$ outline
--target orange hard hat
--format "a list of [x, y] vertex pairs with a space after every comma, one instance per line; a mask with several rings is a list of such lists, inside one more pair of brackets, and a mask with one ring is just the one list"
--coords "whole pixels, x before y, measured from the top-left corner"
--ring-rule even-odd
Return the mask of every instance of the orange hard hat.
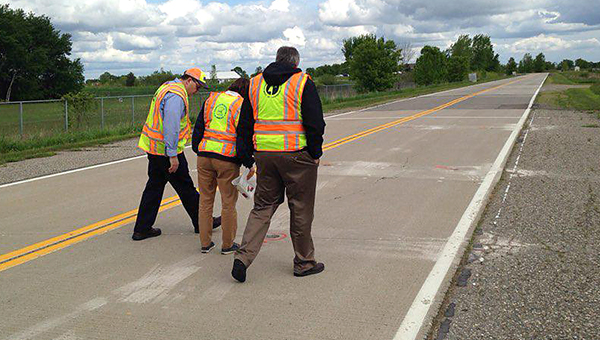
[[193, 78], [199, 82], [203, 87], [208, 87], [206, 83], [206, 78], [205, 74], [200, 68], [194, 67], [193, 68], [187, 69], [184, 73], [184, 75], [187, 75]]

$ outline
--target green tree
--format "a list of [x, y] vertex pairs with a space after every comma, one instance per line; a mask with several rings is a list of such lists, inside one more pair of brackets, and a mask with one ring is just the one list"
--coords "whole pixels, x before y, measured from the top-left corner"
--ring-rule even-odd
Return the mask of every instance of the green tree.
[[[141, 77], [138, 79], [138, 83], [148, 86], [152, 85], [153, 86], [159, 86], [166, 82], [174, 79], [178, 77], [179, 75], [174, 74], [170, 71], [166, 71], [162, 68], [159, 70], [155, 71], [151, 74], [147, 76]], [[106, 78], [113, 77], [115, 82], [118, 77], [110, 75], [110, 73], [106, 72], [99, 77], [102, 84], [102, 77], [107, 74]]]
[[496, 68], [499, 63], [497, 62], [498, 58], [494, 53], [493, 46], [490, 37], [486, 35], [480, 34], [473, 37], [472, 43], [472, 47], [471, 70], [479, 70], [492, 71]]
[[[393, 87], [394, 83], [401, 59], [401, 52], [392, 40], [387, 41], [383, 38], [378, 38], [374, 35], [364, 35], [344, 40], [342, 50], [346, 58], [346, 62], [349, 68], [351, 78], [356, 80], [359, 91], [381, 91]], [[341, 70], [336, 70], [336, 74]]]
[[448, 60], [448, 81], [453, 82], [458, 82], [462, 81], [466, 78], [469, 71], [469, 66], [470, 64], [468, 56], [459, 56], [461, 55], [456, 56], [452, 55]]
[[72, 44], [70, 35], [61, 33], [55, 29], [47, 16], [37, 16], [32, 13], [26, 13], [21, 9], [13, 10], [7, 5], [0, 5], [0, 95], [7, 100], [15, 99], [20, 100], [51, 98], [57, 98], [69, 92], [80, 90], [84, 85], [83, 66], [79, 59], [72, 61], [68, 57], [71, 53]]
[[132, 87], [135, 86], [136, 76], [131, 72], [127, 74], [126, 79], [125, 85], [128, 87]]
[[563, 61], [561, 61], [561, 68], [563, 71], [567, 71], [574, 68], [574, 64], [573, 60], [567, 59], [563, 59]]
[[444, 82], [448, 80], [447, 57], [438, 47], [429, 46], [427, 45], [422, 48], [420, 57], [417, 59], [414, 71], [415, 82], [419, 85], [427, 85]]
[[241, 67], [237, 66], [230, 70], [236, 73], [242, 78], [249, 78], [247, 73]]
[[519, 63], [518, 70], [521, 73], [529, 73], [533, 72], [534, 68], [534, 62], [532, 57], [530, 53], [526, 53], [523, 58]]
[[470, 62], [473, 56], [472, 39], [467, 35], [461, 35], [454, 44], [451, 45], [450, 50], [450, 55], [456, 57], [466, 57], [469, 62], [469, 68], [470, 66]]
[[210, 78], [213, 82], [216, 81], [217, 81], [217, 72], [216, 65], [212, 64], [214, 65], [211, 65]]
[[[261, 66], [257, 66], [254, 73], [250, 76], [253, 77], [263, 72], [263, 70]], [[308, 68], [307, 71], [308, 73]]]
[[539, 53], [536, 57], [533, 63], [533, 68], [534, 72], [541, 72], [545, 71], [546, 67], [546, 63], [545, 56], [543, 53]]
[[575, 66], [581, 67], [579, 68], [581, 69], [586, 69], [590, 68], [590, 62], [587, 61], [581, 58], [579, 58], [575, 60]]
[[508, 61], [506, 67], [506, 74], [508, 75], [512, 75], [514, 71], [515, 73], [517, 70], [517, 66], [518, 66], [514, 58], [512, 56]]

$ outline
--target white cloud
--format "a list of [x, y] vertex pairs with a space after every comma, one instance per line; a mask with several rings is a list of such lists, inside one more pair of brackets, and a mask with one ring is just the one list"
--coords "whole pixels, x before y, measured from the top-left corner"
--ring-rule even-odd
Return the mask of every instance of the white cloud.
[[306, 42], [306, 40], [304, 35], [302, 29], [297, 26], [292, 27], [294, 28], [289, 28], [284, 31], [283, 34], [285, 38], [289, 41], [289, 43], [295, 46], [304, 46]]
[[49, 16], [56, 28], [73, 36], [73, 57], [81, 58], [86, 68], [86, 76], [93, 77], [105, 71], [134, 69], [146, 74], [162, 67], [178, 72], [192, 65], [208, 68], [215, 63], [220, 70], [240, 66], [252, 72], [257, 65], [265, 66], [272, 60], [278, 47], [285, 44], [297, 47], [301, 53], [301, 65], [305, 67], [344, 61], [341, 51], [342, 39], [364, 34], [376, 34], [400, 43], [411, 42], [416, 50], [427, 44], [445, 48], [461, 34], [489, 34], [496, 45], [503, 61], [513, 54], [531, 50], [549, 51], [547, 55], [559, 59], [576, 51], [585, 59], [600, 60], [600, 16], [595, 9], [597, 0], [582, 0], [575, 5], [569, 0], [507, 0], [500, 2], [492, 0], [320, 0], [307, 2], [284, 0], [263, 0], [246, 3], [230, 4], [213, 0], [168, 0], [159, 4], [138, 0], [0, 0], [12, 7]]
[[288, 0], [274, 0], [269, 8], [271, 10], [284, 12], [288, 12], [289, 10], [289, 4]]
[[520, 40], [509, 46], [510, 51], [517, 53], [523, 53], [535, 51], [556, 51], [572, 49], [583, 49], [600, 48], [600, 42], [597, 38], [593, 38], [582, 40], [568, 40], [555, 36], [548, 36], [541, 34], [537, 36]]

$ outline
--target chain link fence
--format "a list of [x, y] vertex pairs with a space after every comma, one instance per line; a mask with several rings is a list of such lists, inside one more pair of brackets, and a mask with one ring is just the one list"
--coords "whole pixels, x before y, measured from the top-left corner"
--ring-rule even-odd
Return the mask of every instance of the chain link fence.
[[[134, 126], [141, 126], [147, 117], [153, 95], [130, 95], [126, 96], [110, 96], [94, 98], [89, 109], [84, 112], [78, 112], [72, 103], [66, 100], [48, 100], [9, 102], [0, 102], [0, 136], [11, 138], [19, 137], [25, 139], [34, 136], [49, 136], [53, 134], [76, 131], [84, 131], [92, 129], [108, 129], [112, 127], [129, 125]], [[357, 93], [351, 85], [330, 85], [328, 86], [319, 86], [318, 90], [321, 97], [330, 99], [351, 97]], [[208, 96], [210, 92], [201, 92], [190, 97], [190, 117], [193, 123], [202, 105]]]

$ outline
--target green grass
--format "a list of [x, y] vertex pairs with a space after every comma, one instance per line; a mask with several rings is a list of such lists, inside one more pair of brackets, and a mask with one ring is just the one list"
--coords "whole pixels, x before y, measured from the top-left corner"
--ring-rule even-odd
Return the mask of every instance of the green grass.
[[563, 95], [558, 98], [558, 104], [562, 107], [583, 111], [595, 111], [600, 110], [600, 95], [598, 95], [593, 92], [588, 88], [581, 89], [569, 89], [565, 91]]
[[29, 139], [13, 139], [4, 137], [0, 138], [0, 164], [17, 161], [30, 158], [42, 157], [54, 155], [58, 151], [92, 146], [110, 143], [131, 138], [139, 135], [140, 127], [124, 126], [114, 127], [111, 129], [92, 129], [85, 131], [79, 131], [68, 133], [56, 133], [51, 136], [40, 135]]
[[571, 85], [575, 84], [577, 83], [568, 78], [564, 75], [560, 73], [551, 73], [547, 79], [548, 83], [556, 84]]
[[593, 85], [589, 88], [594, 94], [599, 95], [600, 95], [600, 83], [597, 83]]
[[563, 72], [552, 72], [549, 77], [548, 80], [549, 83], [569, 85], [578, 84], [591, 84], [600, 83], [600, 73], [596, 72], [582, 71], [567, 71]]
[[536, 100], [537, 103], [544, 104], [553, 108], [562, 109], [566, 109], [591, 112], [594, 113], [600, 117], [600, 95], [595, 92], [590, 88], [574, 88], [562, 91], [546, 92], [541, 93]]
[[[105, 128], [101, 129], [99, 114], [94, 112], [79, 123], [72, 122], [69, 132], [65, 132], [64, 111], [64, 103], [51, 103], [55, 106], [51, 109], [41, 107], [37, 114], [30, 108], [26, 117], [39, 117], [34, 121], [39, 125], [32, 125], [33, 120], [27, 122], [28, 131], [24, 139], [18, 136], [18, 119], [16, 125], [16, 134], [3, 134], [0, 138], [0, 164], [17, 161], [30, 158], [50, 156], [59, 151], [99, 145], [127, 139], [137, 137], [147, 114], [150, 99], [146, 98], [144, 107], [141, 101], [136, 101], [135, 108], [135, 114], [132, 119], [131, 106], [127, 107], [116, 98], [111, 101], [105, 99], [104, 107], [105, 111]], [[347, 98], [338, 98], [333, 100], [323, 99], [323, 111], [329, 111], [364, 107], [387, 102], [403, 98], [411, 97], [472, 85], [470, 82], [460, 82], [405, 89], [398, 91], [371, 93], [363, 94]], [[200, 108], [202, 98], [194, 97], [191, 101], [190, 117], [193, 123]], [[499, 75], [488, 75], [483, 82], [506, 78]], [[0, 112], [0, 116], [4, 121], [0, 119], [0, 126], [4, 126], [6, 122], [6, 112]]]

